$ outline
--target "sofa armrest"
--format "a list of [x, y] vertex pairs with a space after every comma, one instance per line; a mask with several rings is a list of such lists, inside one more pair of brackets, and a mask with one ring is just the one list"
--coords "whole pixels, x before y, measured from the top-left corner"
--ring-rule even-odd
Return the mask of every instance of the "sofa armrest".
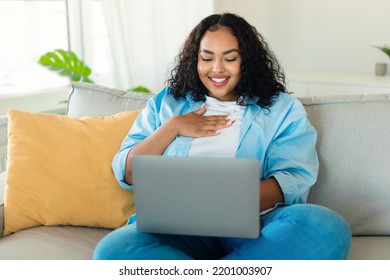
[[0, 175], [0, 239], [3, 235], [4, 225], [4, 198], [5, 182], [6, 172], [1, 172]]

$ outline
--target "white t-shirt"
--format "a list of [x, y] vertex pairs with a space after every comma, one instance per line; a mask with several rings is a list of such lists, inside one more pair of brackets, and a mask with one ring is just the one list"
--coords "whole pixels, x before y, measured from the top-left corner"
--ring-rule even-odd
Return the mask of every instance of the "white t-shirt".
[[237, 104], [236, 101], [221, 101], [206, 95], [206, 103], [205, 101], [206, 109], [205, 116], [216, 115], [223, 115], [227, 114], [235, 120], [233, 124], [229, 127], [220, 130], [220, 134], [215, 136], [203, 137], [195, 138], [192, 142], [189, 152], [189, 156], [200, 156], [231, 157], [235, 157], [236, 151], [238, 147], [239, 136], [241, 124], [241, 121], [245, 107]]

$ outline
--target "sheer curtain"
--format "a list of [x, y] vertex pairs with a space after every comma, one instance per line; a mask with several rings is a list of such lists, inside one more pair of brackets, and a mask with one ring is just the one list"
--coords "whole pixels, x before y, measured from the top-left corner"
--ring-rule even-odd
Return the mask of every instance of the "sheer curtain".
[[160, 91], [168, 77], [176, 56], [186, 37], [195, 25], [203, 18], [213, 13], [214, 9], [214, 0], [101, 0], [108, 31], [112, 52], [114, 68], [114, 82], [116, 87], [126, 89], [141, 85], [148, 87], [154, 92]]

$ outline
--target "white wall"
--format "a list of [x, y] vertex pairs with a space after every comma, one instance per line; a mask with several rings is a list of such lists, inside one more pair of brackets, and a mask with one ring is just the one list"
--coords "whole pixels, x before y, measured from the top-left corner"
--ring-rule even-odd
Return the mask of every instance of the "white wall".
[[390, 0], [262, 0], [258, 1], [254, 0], [215, 0], [215, 12], [221, 12], [228, 11], [237, 13], [244, 17], [255, 26], [265, 37], [286, 70], [304, 70], [324, 72], [374, 73], [374, 66], [376, 62], [386, 62], [390, 67], [390, 59], [378, 50], [374, 49], [370, 45], [377, 45], [390, 44]]

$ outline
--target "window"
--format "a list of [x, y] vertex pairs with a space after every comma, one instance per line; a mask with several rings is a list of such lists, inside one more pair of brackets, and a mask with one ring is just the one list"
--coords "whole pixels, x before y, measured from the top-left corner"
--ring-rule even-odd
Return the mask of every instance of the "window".
[[60, 102], [67, 99], [69, 91], [69, 79], [49, 70], [37, 63], [42, 54], [59, 48], [74, 51], [93, 71], [91, 77], [96, 83], [108, 86], [113, 86], [113, 77], [110, 46], [101, 3], [99, 0], [0, 0], [0, 119], [10, 107], [15, 108], [36, 111], [56, 112], [63, 113], [66, 106]]
[[48, 51], [58, 48], [67, 49], [68, 45], [67, 15], [66, 12], [67, 6], [65, 0], [43, 1], [27, 1], [11, 0], [13, 1], [0, 0], [0, 81], [0, 95], [12, 95], [61, 86], [68, 84], [67, 80], [48, 70], [37, 63], [41, 55]]

